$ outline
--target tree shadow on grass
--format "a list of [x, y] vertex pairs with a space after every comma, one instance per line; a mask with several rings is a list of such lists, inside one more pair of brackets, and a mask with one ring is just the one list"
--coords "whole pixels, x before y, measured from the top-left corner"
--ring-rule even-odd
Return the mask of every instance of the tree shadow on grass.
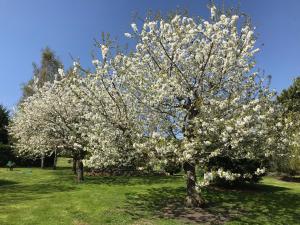
[[[135, 175], [128, 176], [122, 175], [108, 175], [90, 176], [85, 173], [84, 176], [84, 180], [83, 184], [92, 184], [107, 185], [111, 186], [120, 185], [132, 186], [137, 185], [148, 185], [164, 183], [173, 183], [184, 178], [182, 175], [175, 175], [171, 176], [163, 175], [139, 175], [141, 176]], [[54, 175], [56, 176], [59, 181], [77, 183], [77, 175], [73, 173], [70, 167], [57, 167], [57, 170], [52, 170]]]
[[158, 217], [163, 218], [176, 219], [182, 221], [183, 223], [210, 224], [221, 224], [229, 219], [229, 215], [218, 213], [214, 214], [209, 211], [208, 208], [195, 208], [193, 209], [185, 207], [184, 202], [186, 192], [184, 187], [176, 188], [163, 187], [161, 188], [154, 188], [148, 189], [148, 193], [127, 193], [126, 195], [127, 199], [126, 204], [126, 212], [132, 216], [136, 220], [142, 219], [145, 215], [145, 213], [149, 213]]
[[300, 177], [285, 176], [283, 176], [279, 178], [280, 180], [288, 182], [295, 182], [300, 183]]
[[1, 180], [0, 178], [0, 187], [5, 186], [7, 186], [17, 184], [17, 182], [8, 180]]
[[131, 192], [126, 194], [127, 199], [126, 204], [126, 212], [132, 216], [136, 220], [143, 218], [146, 212], [159, 217], [178, 219], [183, 222], [201, 224], [222, 224], [227, 221], [232, 220], [241, 222], [243, 224], [297, 224], [300, 220], [299, 214], [300, 204], [300, 194], [289, 193], [287, 188], [277, 187], [275, 186], [259, 184], [260, 185], [249, 186], [236, 190], [229, 190], [210, 188], [203, 191], [203, 195], [209, 202], [206, 208], [191, 209], [184, 207], [185, 188], [172, 188], [166, 187], [149, 189], [146, 193]]
[[171, 183], [175, 181], [173, 180], [178, 180], [183, 178], [180, 176], [166, 176], [158, 175], [156, 176], [87, 176], [85, 177], [85, 181], [92, 184], [96, 184], [115, 185], [125, 185], [129, 186], [138, 185], [148, 185], [164, 183]]
[[71, 171], [71, 167], [63, 166], [59, 166], [61, 167], [56, 167], [54, 170], [53, 167], [47, 167], [43, 168], [43, 170], [54, 171], [64, 170], [68, 170]]
[[250, 185], [236, 190], [225, 190], [208, 189], [205, 194], [211, 203], [210, 212], [231, 212], [236, 211], [238, 212], [234, 219], [234, 220], [246, 224], [298, 224], [300, 220], [300, 193], [290, 193], [288, 188], [272, 186], [272, 185], [258, 184], [254, 185]]
[[50, 198], [51, 196], [49, 194], [57, 192], [65, 192], [74, 190], [76, 187], [69, 186], [52, 183], [54, 184], [48, 183], [36, 183], [31, 185], [11, 184], [8, 186], [0, 186], [0, 206], [5, 206], [22, 202], [30, 200], [45, 198]]

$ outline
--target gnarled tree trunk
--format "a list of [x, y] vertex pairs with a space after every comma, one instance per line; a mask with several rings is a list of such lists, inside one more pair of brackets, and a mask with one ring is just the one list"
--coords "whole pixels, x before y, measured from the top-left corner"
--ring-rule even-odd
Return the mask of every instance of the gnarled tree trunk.
[[42, 169], [46, 166], [44, 166], [45, 162], [45, 157], [44, 153], [41, 157], [41, 167]]
[[185, 162], [183, 165], [184, 170], [185, 170], [187, 182], [187, 187], [186, 206], [189, 207], [201, 207], [203, 206], [205, 202], [203, 198], [202, 198], [200, 194], [196, 189], [196, 181], [197, 183], [196, 177], [195, 164], [193, 163]]
[[54, 153], [53, 166], [53, 170], [56, 170], [57, 164], [57, 152], [55, 149]]

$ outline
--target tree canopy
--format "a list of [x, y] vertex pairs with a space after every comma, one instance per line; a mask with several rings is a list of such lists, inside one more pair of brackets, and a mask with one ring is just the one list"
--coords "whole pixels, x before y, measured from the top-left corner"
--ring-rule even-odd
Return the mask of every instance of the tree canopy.
[[300, 118], [300, 77], [297, 77], [294, 81], [292, 85], [288, 88], [282, 91], [282, 93], [278, 96], [277, 101], [282, 104], [285, 109], [285, 113], [283, 117], [290, 121], [293, 125], [290, 129], [291, 137], [293, 140], [294, 144], [291, 148], [291, 154], [286, 156], [285, 160], [279, 159], [276, 160], [277, 168], [278, 170], [289, 173], [293, 175], [298, 171], [300, 170], [300, 145], [299, 145], [300, 123], [299, 124]]
[[287, 89], [283, 90], [282, 92], [278, 97], [278, 101], [284, 105], [286, 108], [287, 106], [288, 111], [293, 112], [300, 112], [300, 77], [297, 77], [294, 81], [292, 85]]
[[17, 140], [17, 148], [21, 153], [40, 154], [56, 147], [75, 153], [79, 162], [93, 168], [105, 168], [111, 166], [123, 167], [130, 166], [134, 168], [143, 164], [153, 166], [159, 162], [167, 163], [169, 158], [183, 164], [187, 179], [187, 206], [201, 206], [205, 202], [199, 191], [202, 185], [207, 185], [215, 177], [233, 180], [243, 177], [252, 177], [253, 174], [245, 173], [217, 168], [206, 172], [202, 183], [197, 183], [196, 166], [205, 169], [212, 157], [222, 156], [232, 160], [260, 160], [254, 175], [258, 175], [265, 172], [263, 161], [273, 156], [286, 153], [286, 147], [290, 144], [288, 132], [289, 123], [280, 116], [282, 112], [273, 100], [275, 95], [269, 88], [267, 80], [255, 71], [255, 54], [260, 50], [255, 47], [256, 40], [253, 27], [238, 15], [224, 15], [212, 5], [210, 18], [206, 20], [193, 18], [176, 14], [170, 19], [146, 18], [140, 28], [136, 23], [131, 24], [132, 32], [124, 35], [134, 41], [135, 50], [128, 54], [118, 50], [111, 42], [105, 40], [100, 44], [101, 58], [93, 60], [94, 72], [84, 71], [79, 62], [75, 62], [72, 74], [67, 76], [62, 68], [58, 68], [54, 80], [49, 79], [41, 85], [37, 82], [32, 83], [35, 93], [21, 104], [13, 120], [11, 132]]

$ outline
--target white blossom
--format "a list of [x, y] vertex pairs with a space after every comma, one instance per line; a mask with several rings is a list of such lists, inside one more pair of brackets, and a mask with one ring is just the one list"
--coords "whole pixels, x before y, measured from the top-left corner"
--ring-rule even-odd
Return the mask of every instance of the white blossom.
[[101, 45], [101, 48], [102, 58], [105, 59], [107, 55], [108, 51], [108, 47], [105, 45]]
[[134, 32], [138, 32], [138, 29], [136, 24], [134, 23], [132, 23], [131, 26]]
[[132, 35], [129, 33], [124, 33], [125, 37], [130, 38], [132, 38]]

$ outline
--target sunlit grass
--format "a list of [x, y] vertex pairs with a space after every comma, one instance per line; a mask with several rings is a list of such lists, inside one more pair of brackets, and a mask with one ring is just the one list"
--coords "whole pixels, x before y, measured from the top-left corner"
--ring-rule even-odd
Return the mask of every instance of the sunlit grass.
[[11, 172], [1, 167], [0, 172], [0, 225], [26, 224], [31, 225], [54, 225], [63, 224], [67, 225], [74, 224], [78, 225], [123, 224], [186, 224], [206, 222], [216, 223], [222, 221], [228, 224], [300, 224], [300, 184], [280, 181], [274, 178], [268, 177], [263, 180], [262, 184], [246, 187], [242, 190], [225, 190], [207, 189], [203, 193], [209, 202], [208, 207], [203, 210], [187, 211], [182, 204], [185, 193], [183, 176], [167, 177], [86, 177], [85, 183], [77, 184], [70, 168], [65, 167], [71, 165], [65, 160], [60, 160], [59, 165], [64, 167], [55, 171], [50, 169], [43, 170], [39, 169], [18, 168]]

